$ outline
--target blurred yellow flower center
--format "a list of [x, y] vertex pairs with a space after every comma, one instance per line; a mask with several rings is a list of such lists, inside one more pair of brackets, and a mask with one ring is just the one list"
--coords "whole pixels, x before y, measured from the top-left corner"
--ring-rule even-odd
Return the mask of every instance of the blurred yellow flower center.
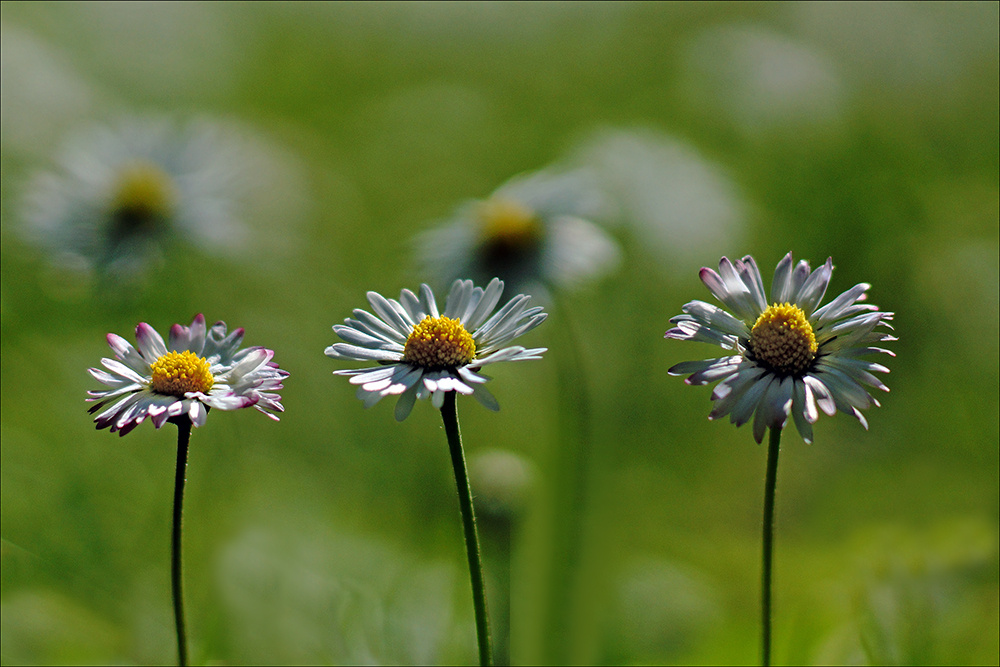
[[198, 392], [207, 393], [214, 384], [214, 378], [210, 371], [210, 365], [206, 359], [198, 356], [189, 350], [181, 352], [172, 351], [160, 357], [151, 365], [152, 373], [151, 387], [157, 393], [182, 397], [187, 392]]
[[801, 308], [789, 303], [779, 304], [775, 303], [767, 308], [758, 318], [751, 331], [749, 346], [750, 351], [756, 359], [778, 373], [793, 375], [801, 373], [807, 369], [814, 359], [818, 348], [812, 327]]
[[148, 161], [136, 161], [126, 165], [120, 170], [113, 191], [111, 213], [123, 226], [130, 227], [150, 226], [157, 221], [169, 217], [172, 212], [176, 196], [175, 187], [171, 178], [162, 168]]
[[478, 214], [481, 224], [481, 235], [483, 243], [499, 250], [510, 252], [534, 247], [541, 238], [542, 229], [537, 214], [532, 209], [517, 201], [504, 199], [491, 199], [481, 203]]
[[446, 317], [433, 318], [428, 316], [415, 326], [405, 342], [403, 361], [411, 364], [430, 369], [452, 368], [469, 363], [474, 359], [476, 350], [474, 340], [458, 319], [453, 319]]

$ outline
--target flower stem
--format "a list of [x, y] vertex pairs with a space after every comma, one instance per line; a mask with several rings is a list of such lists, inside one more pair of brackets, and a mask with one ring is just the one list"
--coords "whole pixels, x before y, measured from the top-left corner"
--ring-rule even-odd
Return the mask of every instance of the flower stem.
[[771, 632], [772, 555], [773, 551], [774, 516], [774, 505], [776, 490], [776, 480], [781, 433], [783, 429], [771, 427], [770, 433], [766, 473], [763, 520], [762, 582], [761, 603], [761, 660], [764, 667], [770, 666]]
[[182, 532], [183, 500], [189, 444], [192, 425], [189, 418], [177, 420], [178, 432], [178, 443], [173, 510], [171, 574], [172, 574], [172, 589], [177, 637], [179, 666], [184, 667], [188, 664], [187, 644], [183, 604], [182, 555]]
[[557, 302], [552, 309], [560, 317], [561, 329], [566, 339], [555, 358], [560, 389], [559, 416], [559, 440], [550, 464], [554, 495], [551, 501], [555, 512], [550, 528], [551, 546], [544, 622], [545, 634], [541, 662], [552, 664], [585, 664], [593, 661], [593, 648], [588, 642], [588, 613], [591, 609], [582, 592], [593, 598], [598, 587], [590, 571], [586, 571], [588, 540], [592, 540], [586, 525], [594, 510], [591, 498], [596, 490], [595, 469], [596, 445], [591, 433], [591, 402], [587, 377], [588, 361], [585, 357], [582, 342], [569, 309]]
[[445, 394], [445, 400], [441, 410], [456, 480], [463, 523], [468, 562], [469, 566], [475, 612], [480, 662], [482, 666], [492, 665], [492, 655], [488, 613], [486, 600], [485, 585], [471, 491], [459, 426], [456, 404], [456, 393], [452, 391]]

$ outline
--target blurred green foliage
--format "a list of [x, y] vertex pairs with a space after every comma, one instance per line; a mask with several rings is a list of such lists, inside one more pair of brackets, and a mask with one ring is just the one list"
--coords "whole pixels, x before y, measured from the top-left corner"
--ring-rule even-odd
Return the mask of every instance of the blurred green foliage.
[[[475, 659], [475, 638], [455, 495], [440, 418], [424, 402], [400, 425], [387, 402], [365, 412], [322, 349], [334, 341], [332, 330], [372, 289], [391, 296], [424, 280], [413, 257], [413, 235], [517, 173], [586, 159], [595, 136], [618, 130], [677, 142], [730, 178], [738, 221], [694, 249], [649, 244], [639, 223], [614, 227], [626, 258], [619, 273], [579, 293], [559, 295], [559, 308], [525, 343], [551, 348], [545, 360], [494, 371], [499, 415], [459, 401], [469, 458], [491, 448], [516, 452], [531, 472], [522, 508], [482, 523], [495, 608], [505, 606], [503, 579], [510, 576], [511, 656], [515, 662], [654, 663], [749, 663], [756, 660], [760, 522], [765, 454], [746, 430], [707, 421], [710, 389], [687, 387], [665, 369], [700, 353], [696, 346], [661, 340], [669, 320], [688, 300], [709, 298], [696, 273], [720, 258], [753, 254], [766, 277], [787, 250], [816, 264], [835, 258], [831, 295], [869, 281], [873, 303], [897, 313], [889, 387], [867, 433], [849, 417], [821, 418], [812, 447], [787, 431], [778, 482], [774, 658], [778, 663], [995, 663], [1000, 649], [998, 426], [1000, 184], [997, 3], [385, 3], [3, 3], [1, 342], [2, 546], [0, 659], [5, 664], [171, 662], [174, 658], [168, 564], [174, 433], [144, 425], [122, 440], [94, 430], [83, 401], [110, 331], [128, 337], [142, 320], [162, 331], [199, 313], [247, 328], [246, 344], [272, 347], [288, 378], [280, 425], [252, 411], [214, 414], [193, 436], [186, 501], [186, 583], [192, 656], [199, 663], [469, 663]], [[253, 129], [293, 165], [266, 193], [280, 204], [253, 229], [268, 252], [226, 260], [180, 247], [126, 295], [72, 288], [19, 233], [22, 188], [78, 126], [131, 113], [222, 117]], [[586, 502], [567, 508], [554, 495], [556, 450], [578, 429], [562, 368], [574, 368], [592, 404]], [[583, 549], [569, 575], [573, 601], [556, 637], [544, 592], [558, 574], [549, 537], [564, 512], [580, 519]], [[472, 489], [492, 484], [485, 466]]]

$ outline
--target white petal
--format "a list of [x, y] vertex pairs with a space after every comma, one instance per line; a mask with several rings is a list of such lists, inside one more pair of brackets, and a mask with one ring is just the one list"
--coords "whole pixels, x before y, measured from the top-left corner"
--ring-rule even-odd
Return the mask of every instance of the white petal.
[[411, 291], [407, 289], [403, 289], [399, 301], [401, 305], [405, 310], [408, 316], [416, 323], [421, 322], [428, 314], [422, 307], [420, 302], [416, 295]]
[[699, 323], [727, 334], [739, 336], [749, 336], [750, 330], [747, 324], [733, 316], [724, 310], [708, 303], [696, 300], [683, 305], [682, 311], [690, 315]]
[[389, 340], [381, 336], [375, 336], [368, 333], [349, 326], [341, 325], [337, 325], [332, 328], [338, 336], [344, 341], [349, 344], [372, 349], [385, 349], [402, 352], [404, 348], [397, 342]]
[[151, 364], [168, 352], [161, 335], [146, 323], [140, 323], [136, 328], [136, 336], [138, 348], [145, 360]]
[[394, 411], [395, 419], [400, 422], [404, 420], [409, 416], [416, 401], [416, 389], [405, 392], [402, 394], [396, 404]]
[[402, 309], [397, 310], [390, 301], [376, 292], [371, 291], [367, 293], [369, 302], [376, 314], [391, 326], [395, 328], [399, 331], [411, 331], [413, 324], [408, 323], [401, 313]]
[[812, 423], [818, 419], [818, 412], [809, 386], [799, 378], [794, 381], [793, 396], [793, 403], [791, 413], [797, 428], [801, 436], [806, 443], [812, 443], [813, 439]]
[[[866, 283], [861, 283], [842, 293], [832, 301], [826, 305], [816, 310], [813, 314], [812, 319], [819, 323], [839, 319], [847, 308], [860, 299], [871, 286]], [[864, 306], [864, 310], [870, 310], [872, 306]]]
[[124, 364], [116, 360], [107, 358], [102, 358], [101, 362], [107, 368], [127, 380], [144, 386], [148, 385], [150, 381], [150, 377], [145, 377], [136, 372]]
[[836, 411], [836, 404], [830, 391], [820, 379], [811, 375], [805, 375], [802, 379], [813, 392], [816, 399], [816, 404], [823, 412], [829, 416], [835, 415]]
[[805, 282], [805, 283], [794, 297], [794, 303], [804, 311], [807, 317], [811, 317], [817, 306], [822, 300], [830, 281], [833, 269], [832, 258], [828, 258], [825, 264], [814, 271]]
[[[373, 369], [364, 369], [355, 371], [350, 380], [350, 384], [362, 385], [391, 377], [397, 370], [398, 366], [383, 366]], [[351, 371], [334, 371], [338, 374], [347, 374]]]
[[476, 387], [473, 396], [479, 403], [488, 409], [495, 412], [499, 411], [500, 407], [499, 404], [495, 398], [484, 386], [481, 385]]
[[762, 397], [775, 378], [773, 375], [765, 374], [758, 381], [751, 383], [743, 394], [736, 402], [730, 415], [731, 422], [737, 426], [740, 426], [749, 421], [759, 407]]
[[446, 302], [446, 306], [443, 315], [453, 319], [459, 317], [465, 310], [472, 292], [473, 284], [471, 280], [456, 280], [453, 284], [449, 292]]
[[[411, 327], [405, 327], [401, 331], [375, 316], [361, 309], [354, 309], [353, 313], [358, 325], [372, 335], [377, 336], [381, 335], [390, 340], [394, 340], [400, 343], [404, 343], [412, 329]], [[348, 326], [354, 325], [354, 321], [347, 319]]]
[[203, 426], [207, 418], [207, 411], [205, 406], [199, 400], [191, 400], [191, 404], [188, 413], [190, 419], [194, 427], [198, 427]]
[[459, 377], [467, 383], [472, 384], [482, 384], [488, 381], [490, 379], [485, 376], [477, 374], [467, 367], [459, 367], [457, 370]]
[[735, 263], [735, 267], [742, 281], [749, 291], [750, 297], [756, 309], [762, 312], [768, 306], [760, 272], [752, 256], [747, 255]]
[[380, 401], [384, 396], [384, 394], [380, 392], [369, 392], [360, 386], [356, 392], [357, 398], [361, 400], [365, 408], [370, 408]]
[[793, 260], [792, 254], [790, 251], [781, 259], [776, 267], [772, 284], [770, 295], [771, 302], [780, 304], [789, 301], [790, 282]]
[[502, 295], [504, 287], [504, 283], [497, 278], [493, 278], [487, 286], [476, 308], [463, 323], [467, 330], [474, 331], [479, 328], [486, 319], [494, 310]]
[[443, 405], [445, 396], [447, 392], [439, 389], [438, 391], [434, 391], [431, 396], [431, 401], [433, 406], [437, 409], [441, 409]]
[[420, 299], [422, 307], [431, 317], [436, 319], [440, 317], [432, 290], [427, 284], [421, 284], [420, 289]]
[[386, 350], [377, 350], [365, 348], [344, 343], [337, 343], [325, 349], [325, 354], [333, 358], [363, 361], [369, 360], [376, 361], [389, 361], [396, 362], [401, 360], [402, 356], [399, 352]]

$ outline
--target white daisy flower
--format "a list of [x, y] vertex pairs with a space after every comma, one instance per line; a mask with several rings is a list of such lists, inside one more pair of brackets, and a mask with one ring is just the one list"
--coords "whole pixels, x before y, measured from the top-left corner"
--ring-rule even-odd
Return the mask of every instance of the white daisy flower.
[[870, 285], [861, 282], [818, 309], [833, 273], [832, 259], [811, 273], [808, 262], [801, 261], [795, 266], [790, 252], [777, 265], [768, 302], [758, 268], [750, 255], [733, 262], [723, 256], [718, 272], [702, 267], [700, 277], [713, 294], [733, 313], [701, 301], [692, 301], [683, 307], [684, 314], [670, 319], [676, 326], [665, 333], [666, 338], [707, 342], [735, 352], [731, 357], [678, 363], [667, 371], [672, 375], [687, 375], [686, 384], [701, 385], [721, 380], [711, 395], [715, 405], [708, 418], [715, 419], [730, 415], [731, 422], [739, 426], [754, 418], [753, 435], [759, 444], [767, 428], [783, 429], [790, 413], [804, 441], [813, 442], [812, 424], [818, 419], [818, 409], [831, 416], [838, 410], [855, 416], [867, 430], [867, 423], [860, 410], [879, 404], [862, 385], [890, 391], [872, 372], [888, 373], [886, 366], [860, 358], [873, 353], [895, 354], [874, 344], [897, 339], [877, 328], [889, 328], [894, 313], [880, 312], [876, 306], [863, 303]]
[[76, 266], [114, 276], [132, 276], [146, 269], [150, 262], [159, 259], [164, 244], [176, 237], [226, 253], [245, 244], [247, 230], [237, 214], [238, 202], [243, 191], [244, 163], [240, 141], [220, 126], [207, 122], [195, 122], [179, 128], [165, 121], [132, 119], [114, 127], [101, 126], [87, 129], [72, 138], [51, 171], [39, 174], [27, 187], [25, 203], [26, 236], [52, 253], [55, 264]]
[[358, 386], [357, 395], [368, 408], [386, 396], [400, 395], [395, 410], [395, 418], [401, 422], [409, 415], [417, 399], [430, 397], [435, 408], [442, 408], [446, 392], [452, 391], [473, 396], [488, 409], [499, 410], [497, 401], [484, 385], [490, 378], [479, 373], [482, 367], [496, 362], [538, 359], [547, 348], [503, 347], [506, 343], [538, 326], [547, 316], [541, 307], [528, 307], [530, 296], [519, 294], [494, 314], [504, 288], [504, 282], [494, 277], [485, 289], [473, 286], [472, 280], [456, 280], [450, 290], [443, 313], [439, 313], [431, 287], [422, 283], [418, 296], [404, 288], [399, 300], [387, 299], [375, 292], [368, 292], [367, 296], [375, 315], [356, 308], [343, 325], [334, 325], [333, 330], [344, 342], [327, 347], [324, 354], [336, 359], [380, 362], [381, 367], [333, 371], [338, 375], [351, 376], [350, 382]]
[[141, 322], [136, 328], [137, 348], [115, 333], [108, 334], [107, 340], [116, 358], [100, 360], [106, 370], [95, 368], [88, 369], [94, 378], [110, 388], [88, 392], [90, 401], [98, 401], [88, 412], [92, 413], [112, 404], [95, 418], [98, 430], [108, 427], [123, 436], [149, 417], [157, 429], [171, 419], [188, 417], [195, 428], [204, 425], [209, 408], [233, 410], [252, 406], [277, 421], [275, 413], [284, 411], [276, 391], [283, 388], [282, 382], [289, 374], [272, 361], [274, 351], [258, 346], [239, 350], [245, 331], [240, 327], [227, 335], [226, 324], [220, 321], [207, 330], [204, 316], [198, 313], [189, 328], [175, 323], [169, 332], [169, 346], [150, 325]]
[[445, 283], [461, 277], [469, 277], [481, 283], [497, 275], [517, 291], [542, 296], [546, 288], [572, 287], [612, 271], [619, 264], [620, 252], [617, 242], [589, 219], [602, 215], [607, 205], [593, 176], [587, 172], [554, 173], [542, 172], [516, 177], [498, 189], [487, 199], [464, 204], [453, 219], [440, 228], [424, 233], [420, 239], [421, 250], [428, 270], [444, 273], [438, 277]]

